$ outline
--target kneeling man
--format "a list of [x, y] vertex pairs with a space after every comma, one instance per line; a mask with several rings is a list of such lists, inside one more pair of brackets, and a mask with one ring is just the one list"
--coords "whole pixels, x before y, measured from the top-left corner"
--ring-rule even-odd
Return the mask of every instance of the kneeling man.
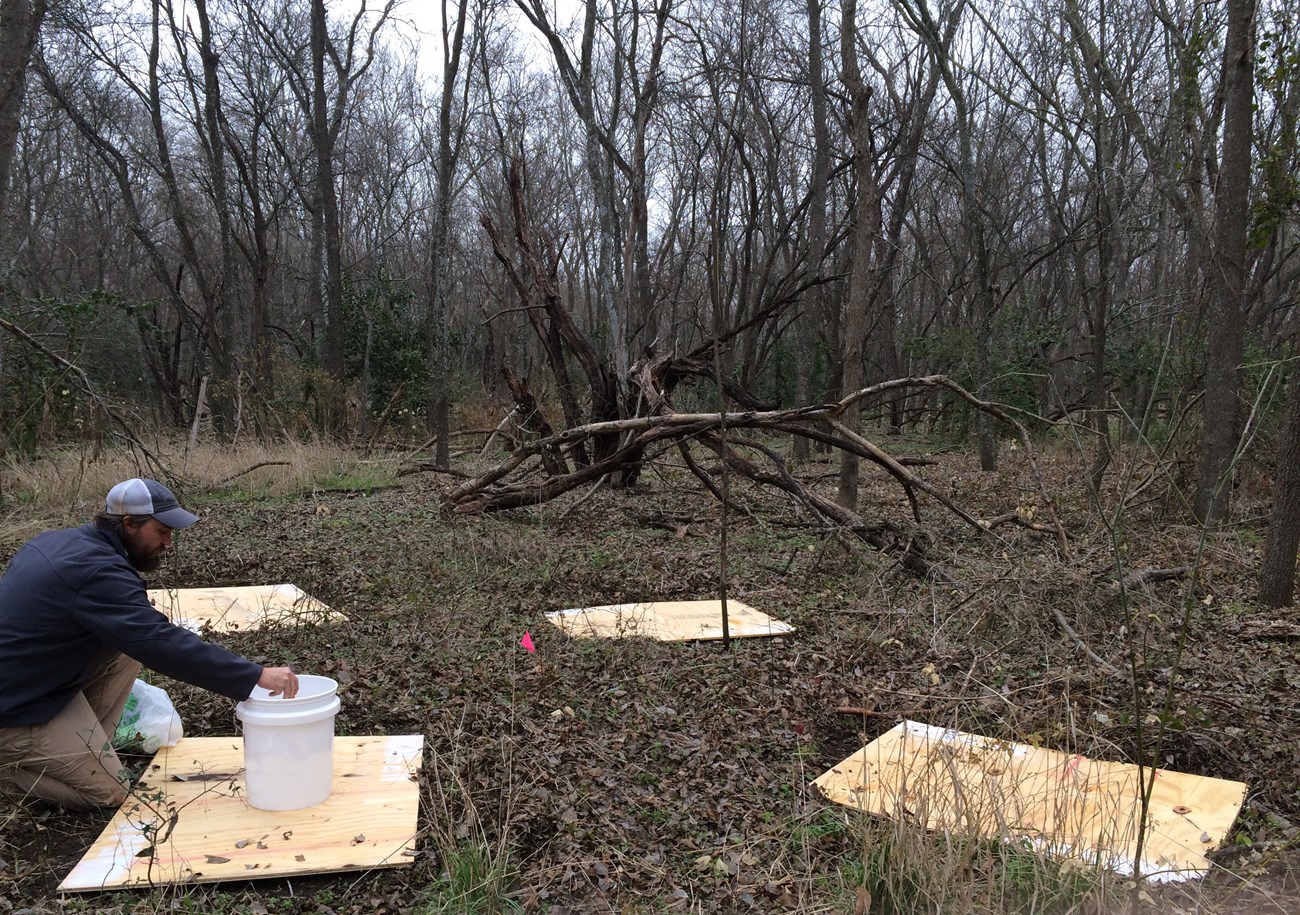
[[109, 490], [103, 510], [86, 526], [40, 534], [17, 551], [0, 581], [0, 792], [15, 799], [37, 798], [71, 808], [121, 805], [128, 789], [111, 739], [141, 665], [236, 700], [246, 699], [255, 685], [290, 698], [297, 693], [297, 678], [290, 667], [264, 667], [213, 644], [169, 620], [150, 603], [140, 573], [156, 570], [176, 531], [198, 521], [165, 486], [153, 480], [133, 478]]

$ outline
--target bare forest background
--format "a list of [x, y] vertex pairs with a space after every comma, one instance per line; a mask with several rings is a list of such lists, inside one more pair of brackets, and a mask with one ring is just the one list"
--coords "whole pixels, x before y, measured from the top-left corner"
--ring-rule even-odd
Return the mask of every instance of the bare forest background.
[[540, 438], [548, 476], [568, 483], [497, 498], [479, 485], [464, 510], [518, 505], [607, 474], [631, 482], [655, 418], [712, 415], [786, 435], [796, 462], [814, 448], [842, 449], [837, 504], [855, 506], [857, 459], [887, 460], [869, 438], [915, 431], [979, 449], [982, 468], [993, 469], [1014, 425], [1070, 422], [1100, 488], [1119, 441], [1148, 442], [1200, 522], [1226, 521], [1239, 455], [1264, 441], [1278, 470], [1260, 592], [1275, 605], [1291, 601], [1300, 515], [1300, 373], [1295, 365], [1300, 281], [1300, 53], [1297, 0], [1053, 0], [1031, 3], [935, 0], [593, 0], [555, 7], [544, 0], [464, 0], [418, 10], [433, 34], [411, 29], [412, 6], [316, 0], [3, 0], [0, 4], [0, 449], [10, 460], [62, 442], [129, 441], [141, 428], [200, 429], [221, 439], [295, 437], [424, 442], [435, 465], [447, 467], [454, 435], [505, 414]]

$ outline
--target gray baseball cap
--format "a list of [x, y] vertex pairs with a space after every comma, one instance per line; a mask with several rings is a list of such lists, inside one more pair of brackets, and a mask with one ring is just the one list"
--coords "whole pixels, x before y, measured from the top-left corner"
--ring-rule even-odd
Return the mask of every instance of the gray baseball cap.
[[198, 521], [199, 517], [182, 508], [173, 493], [159, 482], [151, 479], [133, 478], [117, 484], [108, 492], [105, 503], [106, 513], [114, 515], [151, 516], [172, 529], [185, 528]]

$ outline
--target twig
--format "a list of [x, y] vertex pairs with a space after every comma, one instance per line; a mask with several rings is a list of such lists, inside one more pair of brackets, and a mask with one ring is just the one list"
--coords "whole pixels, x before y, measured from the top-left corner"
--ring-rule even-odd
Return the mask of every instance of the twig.
[[1027, 520], [1019, 511], [1013, 511], [990, 518], [984, 520], [984, 524], [991, 528], [1007, 523], [1015, 523], [1029, 530], [1041, 533], [1056, 534], [1057, 532], [1054, 528]]
[[1191, 571], [1190, 565], [1161, 569], [1151, 568], [1130, 573], [1124, 577], [1124, 587], [1129, 588], [1145, 586], [1152, 583], [1179, 579], [1187, 576]]
[[157, 471], [163, 472], [162, 461], [140, 441], [121, 414], [110, 405], [108, 401], [99, 394], [85, 371], [78, 366], [49, 348], [14, 323], [0, 316], [0, 326], [59, 365], [71, 372], [78, 380], [83, 390], [121, 429], [123, 435], [132, 446], [138, 450]]
[[394, 391], [387, 405], [377, 420], [373, 429], [365, 445], [364, 452], [367, 456], [373, 451], [376, 441], [385, 426], [394, 407], [404, 392], [405, 383], [399, 383]]
[[519, 407], [516, 405], [510, 410], [496, 428], [489, 433], [481, 451], [479, 457], [484, 458], [486, 457], [493, 441], [498, 434], [503, 432], [515, 419]]
[[1059, 625], [1063, 630], [1089, 658], [1111, 674], [1119, 676], [1123, 675], [1120, 671], [1093, 651], [1083, 640], [1069, 623], [1058, 607], [1052, 606], [1051, 611]]
[[429, 472], [445, 474], [461, 480], [472, 478], [470, 474], [453, 468], [442, 467], [431, 461], [425, 461], [399, 467], [396, 472], [396, 477], [402, 477], [421, 472]]
[[[1048, 491], [1036, 457], [1036, 452], [1027, 430], [1011, 413], [1034, 416], [1025, 410], [981, 400], [945, 376], [927, 376], [922, 378], [900, 379], [897, 383], [942, 387], [952, 392], [973, 406], [1001, 420], [1015, 429], [1025, 452], [1025, 457], [1046, 511], [1056, 533], [1063, 553], [1068, 557], [1070, 553], [1069, 539], [1056, 513], [1054, 500]], [[872, 389], [868, 388], [847, 397], [841, 403], [846, 404]], [[1034, 417], [1045, 422], [1041, 417]]]
[[438, 435], [436, 434], [407, 454], [403, 460], [408, 461], [435, 444], [438, 439]]
[[202, 420], [206, 407], [206, 395], [209, 377], [205, 374], [201, 379], [192, 422], [185, 455], [187, 459], [189, 455], [197, 446], [197, 441]]
[[835, 713], [846, 714], [851, 714], [868, 717], [908, 719], [920, 709], [913, 709], [900, 712], [896, 711], [878, 711], [863, 707], [841, 706], [834, 709]]
[[219, 486], [228, 483], [257, 469], [268, 466], [289, 466], [292, 462], [285, 460], [277, 461], [262, 461], [234, 474], [217, 481], [213, 485]]
[[610, 475], [606, 474], [598, 479], [584, 494], [570, 505], [559, 515], [557, 520], [564, 520], [572, 510], [583, 504], [607, 484]]
[[[688, 440], [683, 439], [678, 442], [678, 448], [683, 457], [687, 467], [721, 504], [726, 497], [720, 485], [714, 481], [709, 472], [699, 465], [690, 452]], [[744, 511], [738, 506], [728, 503], [729, 506], [739, 511]]]
[[903, 488], [913, 508], [913, 514], [919, 524], [920, 517], [913, 489], [920, 489], [934, 498], [977, 530], [988, 530], [977, 519], [951, 501], [937, 488], [912, 474], [900, 465], [895, 460], [872, 443], [836, 420], [828, 419], [827, 424], [843, 438], [861, 448], [874, 460], [895, 477]]

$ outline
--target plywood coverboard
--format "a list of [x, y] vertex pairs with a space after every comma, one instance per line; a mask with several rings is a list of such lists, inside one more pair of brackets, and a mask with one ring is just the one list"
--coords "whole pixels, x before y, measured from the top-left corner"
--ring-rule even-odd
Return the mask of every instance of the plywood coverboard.
[[[829, 800], [877, 815], [906, 818], [933, 831], [971, 831], [983, 836], [1025, 840], [1049, 854], [1103, 864], [1126, 874], [1133, 874], [1140, 810], [1141, 787], [1139, 766], [1101, 760], [905, 721], [818, 777], [813, 783]], [[1142, 851], [1141, 874], [1167, 882], [1203, 876], [1211, 865], [1204, 853], [1218, 845], [1229, 831], [1244, 800], [1246, 784], [1157, 769], [1148, 812], [1148, 828]]]
[[[322, 804], [300, 810], [273, 812], [248, 807], [243, 790], [243, 747], [241, 738], [185, 738], [174, 747], [161, 749], [128, 799], [58, 889], [70, 892], [184, 883], [207, 883], [400, 866], [412, 862], [420, 796], [417, 775], [422, 762], [423, 736], [335, 737], [332, 795]], [[166, 832], [174, 814], [175, 827]]]
[[280, 626], [311, 625], [346, 619], [344, 615], [302, 591], [294, 585], [287, 584], [184, 589], [155, 589], [148, 592], [149, 600], [172, 621], [197, 631], [204, 628], [217, 632], [250, 630]]
[[[720, 640], [723, 636], [720, 600], [659, 602], [629, 603], [563, 610], [545, 614], [548, 620], [571, 636], [608, 638], [645, 637], [666, 641]], [[729, 633], [732, 638], [784, 635], [794, 632], [794, 627], [738, 601], [727, 600]]]

